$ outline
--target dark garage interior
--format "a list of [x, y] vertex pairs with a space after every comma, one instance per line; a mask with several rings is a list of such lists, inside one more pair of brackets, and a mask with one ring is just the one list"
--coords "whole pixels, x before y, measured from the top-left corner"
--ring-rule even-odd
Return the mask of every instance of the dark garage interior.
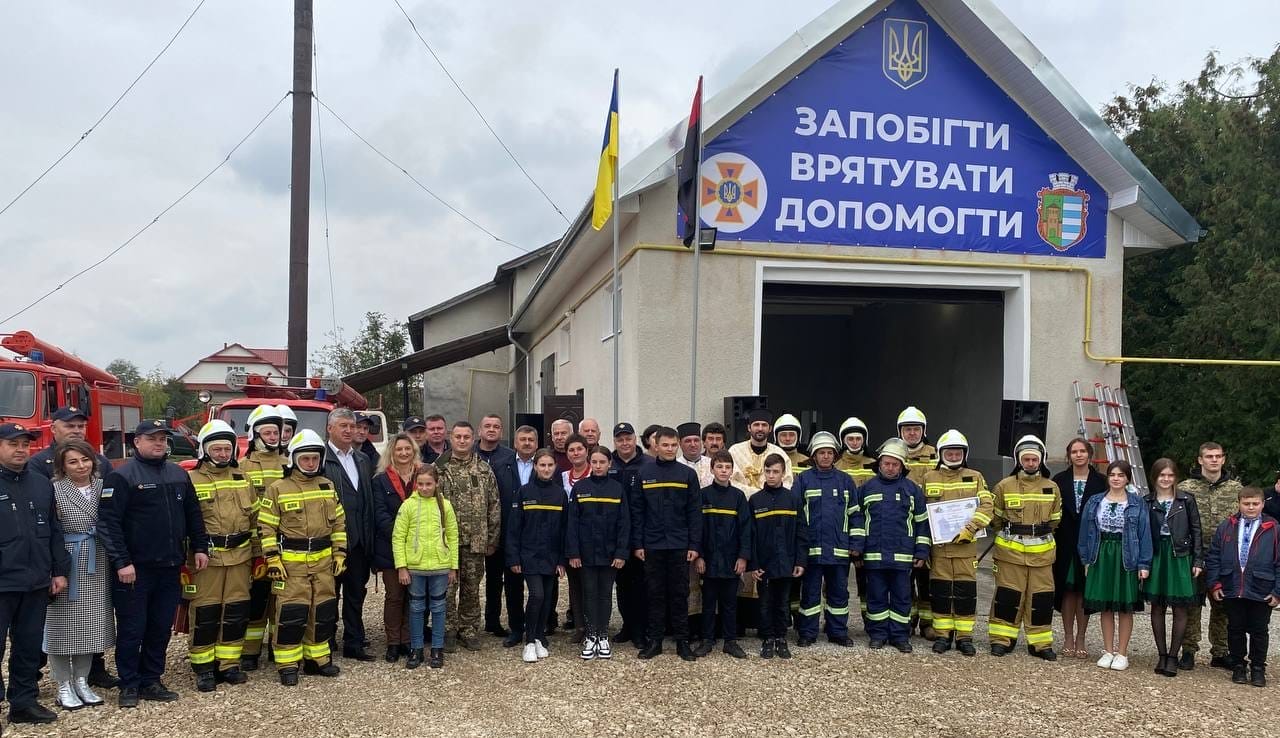
[[760, 393], [767, 396], [771, 411], [795, 413], [805, 425], [805, 444], [816, 430], [838, 431], [839, 423], [852, 414], [869, 424], [873, 448], [893, 433], [897, 415], [906, 405], [916, 405], [929, 417], [928, 434], [933, 441], [950, 426], [958, 429], [969, 438], [971, 465], [983, 472], [991, 485], [1005, 469], [997, 451], [1003, 381], [1003, 294], [995, 291], [786, 284], [765, 284], [761, 344]]

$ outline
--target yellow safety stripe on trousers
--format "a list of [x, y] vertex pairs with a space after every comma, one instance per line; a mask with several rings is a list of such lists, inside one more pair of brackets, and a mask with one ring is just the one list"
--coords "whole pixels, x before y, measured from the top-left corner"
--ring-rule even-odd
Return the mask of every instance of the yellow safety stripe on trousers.
[[867, 619], [878, 622], [886, 620], [890, 617], [890, 613], [888, 610], [873, 613], [868, 610], [864, 610], [864, 615]]
[[976, 620], [972, 618], [963, 618], [957, 617], [954, 621], [954, 630], [960, 634], [970, 634], [974, 631]]
[[250, 627], [246, 629], [245, 636], [245, 641], [256, 642], [261, 641], [265, 634], [265, 627]]
[[1019, 628], [994, 622], [989, 622], [988, 631], [990, 636], [1003, 637], [1015, 639], [1019, 636]]
[[688, 489], [689, 484], [682, 482], [646, 482], [642, 484], [642, 488], [646, 490], [650, 489], [667, 488]]
[[1045, 630], [1047, 631], [1035, 633], [1029, 632], [1026, 635], [1028, 643], [1033, 646], [1052, 645], [1053, 641], [1053, 634], [1051, 630]]
[[[841, 558], [845, 558], [849, 557], [849, 552], [847, 549], [837, 548], [833, 548], [833, 556]], [[822, 552], [822, 547], [811, 547], [808, 552], [808, 555], [813, 556], [821, 556]]]
[[217, 645], [215, 648], [215, 655], [218, 660], [228, 660], [239, 659], [242, 653], [243, 646], [238, 644], [236, 645]]
[[798, 511], [792, 510], [770, 510], [772, 511], [760, 512], [755, 513], [754, 517], [757, 519], [768, 517], [781, 515], [784, 516], [796, 516]]
[[593, 503], [616, 504], [620, 504], [622, 500], [619, 498], [597, 497], [578, 497], [578, 501], [582, 503]]
[[955, 630], [955, 621], [950, 618], [935, 617], [933, 621], [933, 626], [936, 630], [945, 631]]
[[283, 562], [298, 563], [314, 563], [330, 557], [332, 554], [332, 548], [326, 548], [316, 552], [303, 552], [297, 551], [281, 550], [279, 554]]
[[909, 624], [910, 620], [910, 615], [902, 615], [892, 611], [889, 611], [889, 618], [896, 622], [903, 624]]
[[712, 514], [732, 516], [737, 516], [737, 510], [733, 509], [713, 508], [703, 508], [703, 514]]
[[1033, 554], [1042, 553], [1054, 550], [1057, 547], [1055, 541], [1051, 540], [1042, 543], [1030, 544], [1025, 544], [1018, 541], [1009, 539], [1002, 536], [997, 536], [995, 542], [996, 545], [1011, 551], [1027, 554]]
[[329, 657], [331, 653], [330, 647], [328, 642], [324, 642], [317, 644], [303, 644], [302, 648], [305, 658], [316, 660]]
[[260, 522], [273, 526], [278, 526], [280, 523], [280, 517], [274, 514], [267, 512], [264, 510], [259, 510], [258, 517]]
[[303, 647], [299, 645], [295, 647], [283, 647], [276, 644], [273, 648], [273, 660], [280, 665], [287, 665], [299, 662], [303, 656]]
[[524, 510], [559, 511], [563, 511], [563, 506], [557, 505], [532, 504], [530, 505], [525, 505], [521, 508]]
[[866, 561], [882, 561], [882, 554], [878, 552], [873, 552], [865, 554], [864, 559]]
[[800, 608], [800, 614], [806, 616], [815, 616], [821, 613], [822, 608], [821, 604], [819, 604], [809, 608]]
[[835, 608], [828, 605], [825, 609], [829, 614], [834, 615], [849, 615], [849, 607], [847, 606], [839, 608]]
[[215, 651], [213, 646], [209, 646], [198, 650], [192, 650], [188, 656], [192, 664], [202, 664], [211, 663], [216, 660]]

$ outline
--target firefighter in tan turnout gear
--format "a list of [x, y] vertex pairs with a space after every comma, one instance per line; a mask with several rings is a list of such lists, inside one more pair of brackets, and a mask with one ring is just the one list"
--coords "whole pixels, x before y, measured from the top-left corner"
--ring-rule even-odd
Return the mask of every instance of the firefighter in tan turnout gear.
[[329, 642], [335, 631], [339, 611], [334, 579], [345, 570], [346, 544], [345, 515], [333, 483], [321, 475], [325, 443], [315, 432], [304, 428], [289, 443], [289, 475], [269, 486], [259, 506], [259, 528], [276, 605], [272, 620], [276, 623], [273, 650], [282, 685], [297, 685], [299, 661], [305, 673], [329, 677], [339, 675], [339, 667], [332, 663]]
[[[908, 451], [905, 473], [909, 479], [923, 488], [924, 475], [937, 466], [938, 457], [935, 447], [927, 442], [927, 419], [923, 412], [913, 406], [908, 406], [898, 415], [897, 422], [898, 436], [906, 444]], [[929, 640], [935, 640], [937, 635], [933, 625], [933, 615], [930, 590], [930, 574], [927, 566], [913, 570], [913, 601], [912, 626], [918, 625], [922, 636]]]
[[[251, 411], [246, 421], [249, 442], [246, 457], [238, 462], [241, 471], [253, 486], [257, 499], [260, 501], [267, 487], [283, 478], [286, 458], [282, 438], [286, 425], [280, 406], [263, 404]], [[261, 545], [255, 530], [253, 544], [252, 582], [250, 588], [249, 623], [245, 635], [240, 662], [241, 670], [256, 671], [265, 638], [269, 616], [273, 608], [270, 601], [271, 582], [267, 579], [265, 561], [262, 557]]]
[[992, 655], [1003, 656], [1010, 651], [1018, 636], [1020, 624], [1025, 630], [1030, 654], [1054, 662], [1052, 623], [1055, 587], [1052, 569], [1056, 554], [1056, 545], [1053, 534], [1062, 517], [1061, 493], [1043, 465], [1045, 446], [1039, 438], [1027, 434], [1015, 444], [1014, 453], [1018, 466], [1014, 474], [1000, 481], [994, 489], [993, 527], [997, 529], [994, 550], [996, 592], [993, 597], [989, 628]]
[[196, 675], [197, 690], [204, 692], [214, 691], [217, 681], [242, 685], [248, 678], [239, 668], [242, 644], [249, 618], [252, 550], [251, 541], [255, 532], [257, 499], [250, 483], [236, 465], [237, 436], [229, 424], [220, 420], [211, 420], [198, 433], [197, 464], [189, 473], [203, 518], [208, 541], [208, 566], [200, 571], [189, 561], [188, 569], [195, 573], [185, 595], [189, 598], [189, 657]]
[[795, 415], [789, 413], [785, 413], [779, 416], [774, 426], [774, 437], [777, 444], [784, 452], [788, 459], [792, 475], [797, 476], [812, 465], [810, 458], [799, 449], [803, 436], [801, 423]]
[[981, 473], [967, 466], [968, 440], [960, 431], [952, 429], [942, 434], [937, 445], [941, 457], [936, 467], [924, 475], [925, 504], [974, 498], [977, 505], [964, 529], [951, 541], [933, 541], [930, 565], [930, 590], [934, 627], [936, 634], [933, 651], [940, 654], [950, 650], [954, 638], [956, 648], [965, 656], [973, 656], [976, 652], [972, 641], [977, 603], [977, 584], [976, 579], [977, 553], [974, 539], [992, 522], [993, 498]]
[[842, 452], [836, 462], [835, 467], [851, 476], [855, 484], [859, 486], [875, 476], [875, 458], [867, 454], [867, 446], [869, 442], [869, 432], [864, 422], [856, 417], [849, 417], [841, 424], [838, 435], [843, 445]]

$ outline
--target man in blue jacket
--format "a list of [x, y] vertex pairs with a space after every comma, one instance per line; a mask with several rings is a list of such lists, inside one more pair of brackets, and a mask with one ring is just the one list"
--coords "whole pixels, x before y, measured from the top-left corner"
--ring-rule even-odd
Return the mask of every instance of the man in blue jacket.
[[[503, 425], [502, 418], [494, 413], [483, 417], [479, 426], [479, 440], [476, 446], [476, 454], [490, 466], [496, 479], [502, 512], [502, 525], [507, 522], [509, 508], [515, 494], [521, 485], [517, 468], [516, 454], [514, 450], [501, 444]], [[485, 558], [485, 594], [484, 631], [498, 637], [507, 637], [511, 633], [502, 626], [501, 617], [504, 591], [507, 595], [508, 624], [518, 633], [518, 622], [514, 622], [513, 605], [518, 605], [520, 597], [518, 592], [513, 600], [505, 583], [506, 572], [504, 547], [505, 529], [501, 524], [498, 545], [494, 553]]]
[[168, 702], [179, 698], [161, 682], [174, 617], [181, 598], [180, 570], [185, 562], [187, 544], [193, 551], [197, 571], [208, 565], [208, 540], [190, 476], [179, 466], [166, 460], [170, 430], [163, 420], [144, 420], [134, 429], [134, 457], [104, 479], [99, 502], [99, 534], [116, 577], [112, 594], [117, 623], [116, 661], [120, 682], [119, 705], [123, 708], [137, 707], [139, 699]]
[[702, 528], [701, 489], [696, 472], [676, 460], [679, 447], [677, 430], [664, 426], [656, 432], [655, 443], [659, 458], [643, 463], [634, 481], [630, 501], [632, 508], [632, 547], [634, 555], [643, 562], [648, 600], [646, 645], [639, 655], [640, 659], [649, 659], [661, 654], [665, 625], [669, 620], [680, 659], [691, 662], [696, 658], [689, 644], [688, 604], [689, 586], [689, 564], [698, 558]]
[[66, 550], [55, 507], [53, 489], [49, 480], [31, 471], [28, 461], [30, 445], [37, 435], [19, 423], [0, 423], [0, 527], [9, 533], [7, 541], [0, 545], [0, 663], [3, 659], [6, 638], [13, 644], [8, 667], [10, 680], [6, 697], [10, 704], [10, 722], [49, 723], [56, 721], [56, 714], [37, 702], [41, 648], [49, 599], [65, 590], [72, 563]]

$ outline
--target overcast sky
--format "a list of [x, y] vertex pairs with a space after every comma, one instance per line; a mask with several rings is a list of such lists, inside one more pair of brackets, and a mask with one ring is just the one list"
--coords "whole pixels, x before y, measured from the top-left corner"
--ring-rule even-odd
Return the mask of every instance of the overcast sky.
[[[638, 3], [402, 0], [424, 35], [523, 164], [570, 219], [592, 191], [612, 68], [622, 68], [621, 140], [624, 162], [684, 116], [700, 72], [711, 95], [831, 4], [820, 0], [691, 3], [675, 0]], [[2, 318], [120, 244], [214, 166], [291, 85], [292, 3], [285, 0], [209, 0], [172, 47], [105, 122], [59, 167], [0, 219]], [[177, 373], [229, 341], [262, 348], [285, 346], [290, 117], [286, 102], [222, 170], [120, 254], [0, 330], [27, 329], [102, 366], [117, 356]], [[393, 0], [316, 0], [318, 95], [357, 130], [450, 203], [502, 238], [531, 250], [561, 235], [566, 224], [513, 165], [418, 41]], [[497, 264], [519, 255], [441, 207], [322, 112], [335, 300], [330, 299], [317, 140], [312, 189], [310, 348], [318, 348], [336, 323], [350, 334], [368, 309], [399, 319], [490, 279]], [[7, 0], [0, 4], [0, 207], [73, 142], [140, 71], [195, 6], [195, 0]], [[1280, 4], [1271, 0], [1154, 0], [1046, 2], [1042, 0], [999, 0], [1000, 7], [1096, 108], [1134, 83], [1195, 77], [1210, 49], [1227, 61], [1268, 54], [1279, 40]]]

